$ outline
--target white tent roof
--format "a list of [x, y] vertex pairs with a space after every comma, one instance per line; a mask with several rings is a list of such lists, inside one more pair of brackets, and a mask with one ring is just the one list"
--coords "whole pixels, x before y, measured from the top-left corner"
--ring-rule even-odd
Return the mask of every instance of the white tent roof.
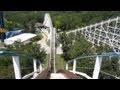
[[22, 34], [21, 34], [8, 38], [4, 40], [4, 42], [6, 45], [11, 44], [12, 44], [16, 41], [20, 41], [23, 42], [28, 40], [36, 36], [36, 34], [28, 33], [24, 33]]

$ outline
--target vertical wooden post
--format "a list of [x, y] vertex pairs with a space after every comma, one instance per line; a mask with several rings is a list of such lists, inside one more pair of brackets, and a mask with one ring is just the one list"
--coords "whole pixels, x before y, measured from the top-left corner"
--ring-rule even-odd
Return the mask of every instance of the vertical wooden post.
[[20, 64], [19, 61], [19, 56], [12, 56], [13, 65], [14, 69], [15, 77], [17, 79], [21, 79]]
[[53, 56], [54, 60], [54, 73], [56, 73], [56, 64], [55, 66], [56, 62], [55, 61], [56, 57], [55, 59], [56, 55], [56, 28], [53, 28], [53, 31], [54, 35], [53, 33], [54, 37], [54, 39], [53, 37], [54, 41], [53, 39], [54, 45], [53, 49], [54, 47], [53, 51], [54, 50], [53, 54], [54, 52]]
[[93, 73], [93, 79], [98, 79], [99, 75], [102, 62], [102, 57], [98, 56], [97, 55], [96, 60]]
[[41, 62], [39, 68], [41, 74], [42, 71], [42, 66]]
[[37, 61], [36, 59], [33, 59], [33, 64], [34, 72], [36, 72], [36, 73], [34, 73], [33, 77], [36, 77], [37, 75]]
[[66, 63], [66, 70], [68, 70], [68, 63]]
[[77, 71], [76, 70], [76, 59], [74, 59], [73, 64], [73, 72]]
[[118, 64], [119, 66], [118, 65], [120, 71], [120, 55], [118, 58]]

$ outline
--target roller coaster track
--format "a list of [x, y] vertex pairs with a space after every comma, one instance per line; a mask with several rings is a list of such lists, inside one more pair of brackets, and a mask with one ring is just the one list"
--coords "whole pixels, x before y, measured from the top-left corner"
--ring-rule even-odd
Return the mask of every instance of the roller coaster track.
[[116, 17], [116, 18], [111, 19], [104, 21], [103, 21], [99, 23], [94, 24], [81, 28], [77, 28], [79, 29], [72, 30], [68, 32], [65, 33], [69, 34], [72, 33], [76, 35], [78, 33], [82, 34], [83, 36], [84, 34], [85, 39], [95, 45], [96, 45], [100, 46], [101, 42], [103, 44], [105, 44], [111, 47], [115, 52], [119, 52], [120, 48], [120, 17]]
[[52, 21], [50, 16], [47, 12], [47, 14], [45, 14], [45, 21], [42, 23], [49, 28], [47, 29], [50, 29], [50, 55], [48, 67], [50, 68], [52, 69], [50, 69], [52, 73], [55, 73], [55, 52], [56, 54], [55, 49], [55, 28], [53, 28]]
[[[0, 56], [2, 55], [7, 56], [5, 55], [12, 56], [14, 69], [16, 79], [26, 79], [30, 77], [30, 76], [34, 76], [30, 79], [52, 79], [51, 75], [55, 76], [56, 75], [60, 77], [60, 79], [64, 78], [69, 79], [80, 79], [77, 75], [83, 76], [84, 77], [88, 79], [98, 79], [100, 71], [101, 65], [102, 65], [102, 61], [103, 57], [109, 57], [120, 56], [119, 49], [120, 51], [120, 28], [120, 17], [115, 18], [105, 21], [81, 28], [76, 29], [65, 33], [70, 34], [72, 33], [76, 35], [79, 31], [80, 33], [80, 34], [84, 35], [85, 39], [94, 44], [99, 46], [100, 44], [101, 43], [109, 45], [110, 47], [114, 49], [115, 52], [103, 53], [99, 55], [99, 54], [88, 56], [86, 56], [78, 57], [68, 61], [66, 64], [66, 70], [58, 70], [56, 73], [55, 62], [56, 49], [55, 45], [56, 33], [56, 29], [53, 27], [51, 18], [49, 14], [47, 14], [49, 13], [45, 14], [45, 19], [43, 24], [50, 30], [50, 54], [48, 62], [48, 66], [47, 69], [41, 69], [42, 67], [40, 63], [39, 68], [37, 68], [36, 60], [32, 57], [30, 57], [34, 59], [33, 60], [34, 72], [33, 72], [22, 77], [21, 76], [19, 60], [19, 57], [17, 57], [22, 55], [20, 54], [19, 54], [2, 50], [0, 52]], [[92, 77], [88, 75], [87, 74], [82, 72], [78, 72], [76, 69], [77, 61], [83, 58], [89, 58], [94, 57], [97, 59], [96, 60], [94, 68], [93, 75]], [[72, 62], [73, 64], [73, 70], [69, 70], [68, 65]], [[119, 79], [119, 77], [111, 75], [111, 76], [115, 77], [115, 78]], [[110, 74], [103, 72], [102, 73], [109, 75], [110, 75]], [[65, 76], [66, 77], [61, 76], [60, 73]], [[55, 74], [58, 73], [60, 74]]]

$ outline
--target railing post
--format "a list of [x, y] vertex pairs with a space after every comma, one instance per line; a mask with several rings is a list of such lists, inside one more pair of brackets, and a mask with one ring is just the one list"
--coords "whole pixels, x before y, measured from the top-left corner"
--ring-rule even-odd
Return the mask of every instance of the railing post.
[[68, 70], [68, 63], [66, 63], [66, 70]]
[[37, 61], [36, 59], [33, 59], [33, 64], [34, 72], [36, 72], [36, 73], [34, 73], [33, 77], [36, 77], [37, 75]]
[[55, 57], [56, 53], [56, 28], [53, 28], [54, 36], [53, 40], [54, 38], [53, 43], [54, 41], [54, 50], [53, 48], [54, 52], [54, 58], [53, 56], [54, 60], [54, 73], [56, 73], [56, 69], [55, 66], [56, 68], [55, 63], [56, 55]]
[[118, 68], [120, 71], [120, 57], [119, 55], [118, 62]]
[[93, 79], [98, 79], [99, 75], [102, 62], [102, 57], [98, 56], [97, 55], [96, 60], [93, 73]]
[[76, 59], [74, 59], [73, 64], [73, 72], [77, 71], [76, 70]]
[[42, 71], [42, 66], [41, 62], [39, 68], [41, 74]]
[[21, 73], [20, 69], [19, 56], [12, 56], [13, 65], [14, 69], [15, 77], [17, 79], [21, 79]]

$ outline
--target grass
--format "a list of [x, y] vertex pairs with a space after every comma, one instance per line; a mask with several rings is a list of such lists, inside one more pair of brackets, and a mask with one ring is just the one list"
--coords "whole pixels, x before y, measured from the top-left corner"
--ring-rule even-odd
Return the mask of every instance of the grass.
[[[56, 54], [56, 58], [55, 62], [56, 64], [55, 63], [56, 69], [56, 70], [60, 69], [64, 69], [65, 65], [65, 61], [64, 60], [61, 56], [61, 55]], [[46, 68], [48, 65], [49, 53], [46, 57], [44, 64]]]
[[44, 68], [47, 68], [48, 64], [49, 56], [49, 54], [47, 54], [45, 60], [44, 64]]
[[57, 53], [56, 58], [56, 70], [63, 69], [64, 69], [65, 65], [65, 61], [64, 60], [61, 56], [62, 55], [58, 55]]

